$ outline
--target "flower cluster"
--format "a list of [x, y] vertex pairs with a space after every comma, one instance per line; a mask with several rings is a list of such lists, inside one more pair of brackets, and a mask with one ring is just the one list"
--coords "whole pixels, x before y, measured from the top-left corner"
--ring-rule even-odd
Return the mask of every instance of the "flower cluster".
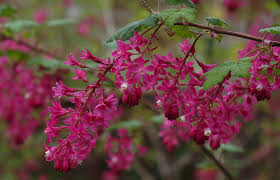
[[[53, 101], [52, 105], [49, 109], [50, 113], [51, 113], [49, 121], [47, 121], [47, 126], [44, 132], [48, 138], [48, 142], [53, 146], [46, 145], [46, 157], [47, 161], [54, 161], [56, 170], [63, 171], [67, 171], [73, 168], [78, 164], [89, 154], [96, 143], [99, 134], [101, 134], [104, 129], [108, 127], [110, 122], [116, 115], [118, 99], [114, 93], [106, 92], [102, 85], [105, 80], [106, 73], [110, 71], [112, 67], [109, 58], [108, 60], [100, 59], [94, 56], [87, 50], [79, 57], [83, 60], [90, 60], [99, 63], [98, 69], [91, 68], [84, 63], [75, 59], [72, 54], [67, 57], [67, 61], [64, 63], [70, 66], [75, 66], [78, 68], [74, 70], [75, 76], [72, 80], [79, 80], [87, 84], [86, 89], [79, 89], [69, 88], [61, 81], [57, 83], [57, 87], [53, 87], [54, 97], [58, 97], [58, 101]], [[98, 74], [98, 79], [91, 84], [86, 76], [88, 70], [93, 70], [100, 71]], [[76, 108], [67, 108], [61, 106], [62, 97], [67, 97], [70, 102]], [[59, 145], [53, 145], [53, 138], [55, 138]]]
[[[239, 78], [229, 81], [231, 77], [230, 71], [222, 82], [207, 90], [203, 89], [206, 73], [217, 66], [213, 64], [207, 65], [196, 58], [195, 44], [202, 34], [197, 37], [192, 45], [186, 40], [179, 44], [183, 57], [174, 57], [171, 52], [165, 56], [153, 53], [157, 46], [153, 46], [153, 40], [157, 39], [156, 34], [160, 24], [148, 39], [137, 33], [126, 42], [122, 40], [117, 41], [118, 48], [112, 54], [113, 59], [101, 59], [92, 55], [88, 50], [81, 55], [81, 60], [90, 60], [99, 64], [97, 69], [89, 67], [84, 63], [75, 59], [72, 55], [67, 56], [65, 64], [78, 67], [74, 72], [76, 76], [72, 79], [83, 81], [87, 85], [85, 89], [75, 89], [66, 87], [62, 82], [58, 82], [54, 92], [59, 101], [55, 101], [50, 109], [51, 115], [45, 131], [51, 144], [53, 137], [57, 139], [59, 145], [51, 147], [46, 145], [47, 150], [46, 154], [47, 160], [55, 162], [55, 169], [62, 171], [66, 171], [74, 167], [83, 160], [95, 145], [98, 135], [109, 125], [114, 113], [117, 109], [118, 99], [115, 94], [106, 92], [102, 86], [102, 82], [106, 81], [105, 75], [110, 72], [114, 74], [115, 78], [114, 84], [122, 94], [122, 102], [130, 107], [139, 104], [143, 94], [148, 91], [153, 91], [155, 98], [155, 107], [163, 109], [165, 118], [160, 130], [160, 134], [166, 147], [170, 151], [191, 138], [199, 145], [209, 142], [212, 149], [218, 149], [222, 143], [227, 143], [240, 129], [242, 122], [252, 118], [253, 106], [259, 100], [269, 99], [270, 91], [278, 88], [280, 81], [276, 73], [279, 65], [279, 49], [274, 47], [270, 53], [263, 53], [263, 48], [251, 54], [255, 58], [251, 61], [253, 65], [250, 70], [251, 78]], [[108, 163], [111, 168], [121, 171], [128, 168], [134, 160], [134, 155], [128, 151], [125, 157], [117, 153], [109, 153], [110, 159]], [[98, 71], [98, 79], [91, 84], [86, 76], [87, 71], [82, 69]], [[63, 108], [60, 103], [62, 96], [70, 97], [70, 102], [74, 104], [75, 108]], [[65, 138], [59, 138], [62, 131], [67, 131]], [[200, 70], [194, 68], [195, 63], [199, 66]], [[110, 139], [106, 146], [111, 145]]]
[[[44, 121], [47, 115], [47, 111], [46, 110], [50, 101], [52, 92], [50, 90], [53, 85], [52, 82], [55, 80], [53, 75], [46, 74], [41, 77], [37, 77], [31, 69], [27, 68], [25, 64], [21, 63], [17, 64], [10, 63], [9, 58], [4, 56], [0, 57], [0, 74], [1, 78], [0, 87], [1, 94], [0, 101], [0, 108], [1, 120], [7, 123], [8, 129], [8, 133], [13, 145], [18, 145], [23, 144], [26, 139], [31, 135], [32, 135], [40, 123]], [[32, 113], [35, 108], [39, 114]]]
[[[105, 145], [105, 151], [109, 157], [107, 161], [107, 163], [110, 168], [111, 174], [119, 174], [123, 172], [124, 170], [128, 170], [132, 165], [135, 161], [137, 155], [143, 156], [147, 151], [145, 146], [140, 145], [137, 147], [134, 145], [133, 140], [130, 136], [129, 138], [128, 131], [125, 129], [119, 129], [117, 132], [118, 137], [114, 137], [110, 136], [107, 140], [107, 141]], [[106, 175], [108, 172], [107, 170]]]

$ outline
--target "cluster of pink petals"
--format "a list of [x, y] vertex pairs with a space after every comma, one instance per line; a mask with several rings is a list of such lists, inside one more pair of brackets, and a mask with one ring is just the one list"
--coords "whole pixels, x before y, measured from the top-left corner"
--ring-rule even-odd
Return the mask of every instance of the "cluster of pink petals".
[[[163, 109], [165, 116], [168, 120], [177, 120], [181, 123], [164, 123], [161, 129], [160, 135], [168, 150], [171, 150], [182, 142], [186, 141], [190, 137], [195, 140], [198, 144], [204, 144], [208, 139], [212, 149], [217, 149], [221, 143], [225, 143], [229, 141], [234, 134], [238, 133], [241, 123], [235, 118], [242, 117], [245, 121], [252, 116], [252, 107], [255, 102], [254, 96], [248, 95], [248, 85], [247, 81], [242, 79], [238, 80], [234, 83], [229, 82], [230, 74], [226, 77], [222, 83], [208, 90], [202, 88], [205, 78], [204, 74], [215, 67], [215, 65], [206, 65], [199, 61], [196, 61], [201, 68], [201, 72], [196, 72], [193, 66], [195, 62], [191, 61], [185, 62], [184, 58], [180, 57], [175, 57], [170, 53], [166, 56], [161, 56], [153, 53], [153, 49], [150, 48], [152, 42], [136, 33], [129, 43], [118, 41], [118, 49], [112, 54], [114, 58], [113, 63], [114, 64], [112, 72], [115, 73], [115, 84], [123, 93], [123, 103], [133, 106], [138, 104], [142, 94], [144, 91], [153, 90], [156, 97], [156, 101], [155, 106]], [[183, 43], [179, 43], [182, 53], [191, 57], [195, 54], [195, 50], [187, 40]], [[152, 60], [146, 59], [144, 55], [148, 51]], [[189, 81], [184, 80], [189, 77]], [[177, 130], [182, 129], [182, 131]]]
[[[54, 97], [58, 97], [58, 100], [54, 101], [49, 109], [51, 114], [44, 132], [47, 136], [49, 145], [45, 144], [46, 150], [46, 157], [47, 161], [54, 161], [56, 170], [61, 171], [68, 171], [82, 162], [95, 146], [99, 134], [101, 134], [105, 128], [109, 127], [110, 122], [116, 115], [118, 99], [114, 93], [106, 92], [102, 86], [102, 82], [105, 81], [105, 75], [112, 67], [109, 60], [98, 59], [96, 56], [95, 58], [88, 50], [81, 55], [81, 60], [91, 60], [100, 62], [97, 71], [101, 71], [98, 75], [98, 80], [94, 81], [93, 83], [89, 82], [86, 76], [88, 70], [93, 70], [82, 62], [76, 60], [72, 54], [68, 55], [65, 64], [78, 67], [74, 71], [75, 75], [74, 80], [80, 80], [86, 83], [86, 89], [79, 89], [69, 88], [61, 81], [57, 83], [57, 87], [53, 87]], [[67, 100], [76, 108], [66, 107], [62, 107], [61, 102]], [[58, 144], [57, 146], [53, 142], [53, 138]]]
[[0, 47], [1, 51], [5, 52], [6, 51], [11, 50], [18, 51], [26, 53], [29, 53], [30, 51], [30, 49], [24, 45], [22, 45], [13, 40], [5, 40], [0, 42]]
[[78, 32], [80, 36], [84, 37], [88, 36], [91, 30], [92, 25], [93, 25], [95, 20], [91, 17], [85, 19], [78, 25], [77, 29], [77, 33]]
[[42, 24], [46, 22], [44, 21], [47, 21], [49, 14], [47, 10], [48, 9], [40, 9], [36, 11], [33, 17], [33, 20], [39, 24]]
[[135, 161], [137, 155], [143, 156], [146, 152], [146, 147], [145, 147], [141, 145], [138, 146], [138, 152], [136, 151], [137, 149], [136, 145], [133, 143], [133, 139], [128, 135], [128, 131], [125, 129], [119, 129], [117, 132], [118, 137], [116, 137], [110, 136], [107, 140], [106, 144], [105, 145], [105, 151], [107, 154], [109, 158], [107, 161], [108, 166], [110, 167], [110, 172], [116, 172], [112, 174], [119, 174], [126, 170], [130, 169], [130, 168]]
[[[241, 58], [247, 55], [252, 59], [252, 65], [249, 71], [251, 75], [249, 80], [250, 84], [249, 83], [249, 88], [250, 93], [256, 97], [258, 101], [261, 101], [267, 99], [269, 100], [271, 96], [271, 92], [274, 91], [279, 90], [280, 86], [280, 81], [279, 77], [278, 72], [280, 68], [280, 47], [268, 47], [270, 50], [263, 52], [262, 47], [255, 42], [251, 41], [247, 44], [247, 47], [239, 52]], [[259, 35], [258, 31], [261, 27], [257, 25], [264, 23], [258, 22], [251, 27], [250, 34], [255, 35]], [[275, 37], [268, 35], [266, 38], [268, 42], [271, 40], [275, 39]]]
[[[106, 92], [102, 85], [107, 73], [113, 73], [115, 78], [114, 84], [122, 94], [122, 102], [131, 107], [139, 104], [143, 94], [148, 91], [153, 91], [155, 98], [155, 107], [163, 109], [165, 117], [159, 133], [167, 149], [170, 151], [192, 138], [199, 146], [209, 142], [211, 149], [218, 149], [222, 143], [228, 143], [235, 134], [239, 132], [242, 122], [252, 118], [253, 106], [258, 100], [269, 99], [271, 90], [278, 89], [280, 81], [273, 68], [278, 69], [280, 48], [273, 48], [270, 54], [266, 53], [259, 55], [252, 61], [253, 65], [250, 70], [251, 78], [239, 78], [229, 81], [231, 77], [231, 71], [220, 83], [209, 89], [203, 89], [206, 73], [217, 66], [213, 64], [207, 65], [195, 58], [195, 62], [187, 59], [195, 57], [195, 47], [187, 40], [179, 44], [183, 57], [176, 57], [170, 53], [165, 56], [155, 54], [154, 50], [158, 47], [152, 44], [153, 35], [148, 39], [136, 33], [127, 43], [122, 40], [117, 41], [118, 48], [112, 54], [113, 59], [101, 59], [92, 55], [90, 51], [84, 51], [80, 57], [82, 61], [78, 61], [70, 53], [65, 64], [76, 67], [74, 80], [82, 80], [86, 85], [85, 89], [68, 88], [61, 82], [57, 82], [57, 87], [53, 88], [58, 101], [54, 101], [50, 109], [51, 115], [45, 131], [48, 137], [48, 141], [51, 145], [54, 137], [59, 144], [55, 146], [47, 146], [46, 156], [48, 161], [54, 161], [56, 170], [67, 171], [79, 164], [88, 154], [95, 145], [97, 138], [109, 125], [117, 109], [118, 99], [114, 93]], [[124, 140], [124, 150], [108, 151], [112, 141], [117, 141], [113, 138], [108, 139], [106, 150], [109, 155], [108, 165], [117, 172], [122, 171], [129, 168], [134, 160], [135, 154], [130, 151], [130, 142], [125, 135], [120, 135]], [[93, 70], [98, 72], [98, 80], [92, 83], [86, 78], [87, 70]], [[63, 97], [68, 97], [75, 108], [63, 108], [60, 102]], [[83, 61], [88, 59], [100, 65], [96, 69], [90, 68]], [[194, 63], [199, 66], [201, 70], [195, 70]], [[64, 138], [60, 138], [63, 131]]]
[[[0, 74], [1, 78], [0, 87], [1, 94], [0, 101], [0, 112], [1, 120], [7, 124], [8, 130], [8, 134], [11, 139], [13, 145], [19, 145], [23, 144], [28, 137], [33, 134], [40, 123], [44, 121], [47, 115], [47, 111], [46, 110], [50, 101], [51, 95], [52, 94], [51, 90], [52, 82], [56, 79], [51, 75], [47, 74], [41, 77], [37, 77], [32, 70], [28, 68], [22, 63], [18, 64], [14, 64], [9, 61], [8, 57], [2, 56], [0, 59]], [[34, 109], [40, 114], [37, 115], [33, 113]]]

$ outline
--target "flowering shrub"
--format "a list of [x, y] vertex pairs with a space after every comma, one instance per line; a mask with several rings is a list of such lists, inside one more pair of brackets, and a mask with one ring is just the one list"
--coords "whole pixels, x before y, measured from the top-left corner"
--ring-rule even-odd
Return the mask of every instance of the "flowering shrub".
[[[103, 38], [103, 34], [114, 29], [115, 22], [120, 23], [123, 18], [114, 17], [108, 12], [117, 13], [123, 5], [110, 2], [93, 4], [90, 14], [80, 9], [86, 9], [87, 3], [78, 5], [78, 1], [64, 0], [58, 3], [56, 8], [44, 8], [32, 9], [33, 15], [32, 20], [19, 20], [18, 8], [23, 8], [21, 3], [16, 4], [16, 8], [10, 5], [0, 5], [0, 20], [1, 24], [0, 41], [0, 97], [0, 124], [4, 124], [3, 139], [8, 138], [14, 149], [10, 155], [19, 154], [27, 147], [44, 147], [46, 161], [53, 162], [55, 171], [67, 172], [75, 168], [79, 171], [92, 168], [92, 178], [108, 180], [123, 178], [136, 179], [135, 174], [143, 179], [178, 179], [187, 177], [198, 179], [220, 179], [221, 172], [229, 179], [235, 179], [224, 165], [229, 163], [236, 177], [238, 171], [249, 179], [253, 177], [248, 170], [252, 165], [263, 160], [277, 148], [274, 141], [278, 137], [276, 117], [267, 113], [263, 101], [272, 102], [274, 112], [278, 105], [274, 97], [280, 86], [279, 72], [280, 56], [279, 25], [273, 23], [278, 20], [273, 15], [278, 1], [265, 2], [266, 9], [270, 8], [271, 12], [265, 12], [264, 21], [259, 18], [252, 24], [239, 23], [242, 32], [245, 26], [250, 27], [248, 34], [232, 31], [239, 27], [232, 23], [233, 28], [226, 20], [215, 17], [206, 17], [204, 26], [202, 14], [206, 10], [211, 14], [222, 15], [227, 13], [233, 23], [252, 1], [225, 0], [217, 2], [222, 11], [211, 13], [216, 6], [201, 0], [173, 0], [157, 1], [158, 5], [156, 12], [145, 0], [138, 0], [151, 14], [145, 18], [128, 24], [113, 33], [105, 43], [91, 42], [91, 36], [101, 33], [95, 37], [98, 41]], [[19, 164], [12, 171], [20, 179], [36, 178], [28, 173], [33, 172], [41, 179], [53, 178], [53, 174], [47, 174], [43, 171], [49, 166], [39, 166], [43, 163], [25, 157], [20, 160], [25, 163], [22, 169]], [[223, 39], [225, 35], [249, 40], [244, 47], [238, 45], [231, 47], [236, 41]], [[259, 158], [250, 158], [250, 153], [256, 144], [266, 141], [266, 137], [270, 137], [268, 144], [253, 153]], [[214, 162], [204, 163], [196, 153], [200, 150]], [[226, 61], [229, 49], [236, 52], [234, 61]], [[240, 158], [233, 157], [230, 163], [225, 152], [240, 153]], [[52, 19], [59, 8], [64, 9], [61, 19]], [[232, 144], [234, 138], [238, 139], [245, 150]], [[251, 142], [250, 136], [257, 142], [252, 149], [247, 147]], [[71, 53], [67, 53], [65, 62], [60, 55], [71, 49]], [[259, 2], [255, 2], [254, 11], [260, 11]], [[0, 141], [0, 157], [3, 148], [6, 144]], [[58, 39], [52, 43], [43, 43], [52, 38]], [[38, 141], [33, 140], [41, 135], [46, 136]], [[108, 52], [103, 45], [114, 50]], [[9, 168], [3, 168], [3, 172], [10, 172]], [[43, 47], [53, 47], [51, 52]], [[266, 136], [259, 135], [262, 129]], [[65, 179], [71, 178], [65, 173]], [[216, 47], [216, 42], [222, 43]], [[85, 47], [91, 47], [94, 52]], [[224, 62], [216, 61], [221, 58]], [[240, 160], [244, 163], [239, 166]]]

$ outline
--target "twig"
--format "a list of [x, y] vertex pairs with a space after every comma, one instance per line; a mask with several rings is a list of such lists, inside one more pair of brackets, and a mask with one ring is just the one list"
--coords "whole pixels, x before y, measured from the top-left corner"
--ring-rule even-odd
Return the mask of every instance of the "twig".
[[147, 10], [151, 13], [155, 14], [155, 12], [153, 10], [148, 4], [145, 0], [139, 0]]
[[27, 47], [33, 51], [34, 52], [35, 52], [49, 56], [53, 57], [57, 59], [61, 59], [63, 58], [59, 57], [52, 53], [44, 49], [31, 44], [27, 42], [22, 40], [18, 40], [10, 37], [5, 36], [4, 34], [0, 34], [0, 40], [12, 40], [19, 44], [23, 45]]
[[205, 153], [203, 154], [206, 154], [210, 159], [214, 161], [214, 162], [217, 166], [229, 180], [234, 180], [233, 176], [232, 176], [228, 170], [218, 161], [214, 155], [203, 146], [200, 146], [202, 151]]
[[153, 180], [155, 179], [143, 165], [136, 161], [133, 166], [138, 175], [140, 176], [142, 180]]
[[[174, 24], [177, 25], [182, 25], [196, 27], [201, 29], [205, 29], [211, 31], [212, 31], [218, 34], [222, 34], [234, 36], [238, 37], [255, 41], [259, 42], [263, 42], [263, 38], [255, 36], [254, 36], [247, 34], [236, 32], [226, 30], [203, 25], [189, 22], [178, 22]], [[278, 41], [270, 41], [269, 45], [274, 46], [280, 46], [280, 42]]]

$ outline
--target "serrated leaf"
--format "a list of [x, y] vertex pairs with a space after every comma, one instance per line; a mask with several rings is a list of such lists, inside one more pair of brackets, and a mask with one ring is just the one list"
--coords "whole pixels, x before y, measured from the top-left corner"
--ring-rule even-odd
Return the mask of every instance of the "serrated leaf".
[[130, 23], [120, 29], [113, 34], [106, 42], [109, 43], [114, 41], [115, 40], [121, 40], [119, 39], [125, 40], [123, 41], [129, 40], [130, 37], [134, 36], [134, 32], [138, 32], [140, 31], [142, 27], [154, 27], [158, 25], [158, 21], [159, 19], [158, 15], [154, 14], [151, 14], [151, 15], [144, 19]]
[[40, 25], [35, 22], [31, 20], [17, 20], [9, 22], [3, 26], [13, 32], [18, 32], [26, 28], [33, 28], [40, 27], [38, 26]]
[[7, 17], [11, 17], [16, 13], [18, 12], [17, 8], [14, 7], [10, 5], [4, 4], [5, 5], [0, 5], [0, 17], [5, 17], [3, 16]]
[[224, 80], [224, 78], [229, 74], [227, 73], [231, 72], [232, 77], [248, 77], [250, 76], [249, 72], [248, 72], [251, 66], [250, 58], [244, 58], [242, 59], [236, 63], [237, 62], [226, 62], [218, 66], [205, 74], [206, 78], [206, 80], [203, 85], [203, 88], [206, 89], [212, 88], [215, 84], [216, 85]]
[[36, 57], [31, 59], [30, 59], [27, 64], [30, 65], [39, 65], [45, 68], [47, 68], [53, 70], [61, 68], [72, 68], [69, 66], [65, 65], [63, 61], [62, 60], [52, 59], [48, 59], [41, 57]]
[[240, 153], [244, 152], [244, 149], [242, 147], [232, 144], [222, 144], [219, 149], [220, 150], [226, 152], [236, 153]]
[[234, 64], [231, 70], [232, 72], [232, 76], [235, 77], [242, 77], [240, 78], [244, 77], [248, 78], [250, 76], [249, 71], [250, 67], [252, 66], [251, 59], [252, 58], [246, 57], [241, 59], [236, 63]]
[[46, 25], [52, 27], [60, 26], [69, 25], [77, 24], [77, 21], [74, 19], [59, 19], [55, 20], [51, 20], [46, 22]]
[[109, 128], [107, 129], [112, 131], [113, 130], [115, 130], [121, 128], [125, 128], [129, 130], [132, 129], [140, 128], [142, 126], [142, 122], [140, 121], [134, 120], [131, 120], [127, 121], [122, 121], [114, 124]]
[[172, 27], [172, 31], [176, 32], [175, 33], [175, 35], [176, 35], [183, 38], [191, 38], [196, 36], [196, 34], [195, 34], [189, 30], [189, 26], [186, 26], [176, 25]]
[[168, 9], [160, 13], [160, 16], [163, 17], [165, 22], [169, 28], [172, 28], [176, 22], [178, 22], [181, 18], [190, 22], [194, 21], [196, 12], [196, 10], [192, 8], [183, 8], [179, 10], [175, 9]]
[[183, 4], [183, 3], [188, 6], [194, 8], [195, 8], [195, 4], [190, 0], [166, 0], [167, 4], [170, 5], [174, 5]]
[[264, 33], [279, 34], [280, 34], [280, 25], [272, 27], [269, 28], [266, 28], [259, 30], [259, 32]]
[[222, 27], [224, 25], [228, 27], [229, 27], [229, 24], [224, 20], [220, 18], [212, 17], [208, 17], [207, 16], [206, 21], [208, 21], [208, 23], [213, 25], [216, 26]]

